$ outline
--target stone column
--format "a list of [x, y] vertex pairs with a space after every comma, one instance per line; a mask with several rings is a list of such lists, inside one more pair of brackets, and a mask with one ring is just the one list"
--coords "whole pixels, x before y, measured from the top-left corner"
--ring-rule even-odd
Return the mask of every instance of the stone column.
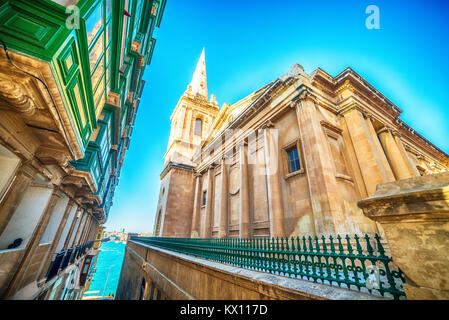
[[96, 221], [95, 220], [93, 231], [92, 229], [91, 240], [95, 240], [96, 238], [96, 236], [98, 232], [99, 227], [99, 223]]
[[360, 109], [356, 105], [343, 111], [342, 113], [352, 144], [354, 148], [358, 163], [368, 195], [372, 195], [375, 191], [376, 185], [382, 183], [395, 180], [389, 171], [389, 168], [384, 167], [383, 154], [376, 149], [376, 142], [371, 135], [366, 122]]
[[48, 224], [50, 218], [54, 210], [57, 201], [60, 196], [60, 190], [54, 190], [40, 219], [38, 224], [35, 229], [25, 249], [19, 265], [15, 274], [10, 282], [5, 294], [6, 297], [13, 296], [21, 287], [22, 283], [21, 283], [27, 269], [27, 267], [33, 256], [38, 246], [42, 236]]
[[274, 129], [272, 123], [268, 123], [263, 126], [264, 140], [265, 165], [267, 181], [268, 205], [270, 221], [270, 234], [272, 237], [285, 236], [284, 227], [284, 214], [282, 200], [282, 191], [280, 181], [280, 173], [278, 145], [278, 138], [276, 129]]
[[375, 195], [357, 202], [366, 216], [380, 223], [383, 227], [394, 262], [405, 275], [406, 282], [403, 286], [408, 299], [449, 299], [449, 243], [449, 172], [445, 172], [378, 185]]
[[87, 238], [86, 237], [86, 242], [92, 241], [94, 236], [95, 229], [97, 228], [97, 222], [95, 218], [93, 218], [92, 221], [91, 225]]
[[[62, 250], [63, 250], [67, 249], [70, 243], [70, 240], [72, 236], [73, 232], [78, 221], [80, 222], [77, 228], [78, 229], [74, 232], [77, 232], [81, 223], [82, 215], [82, 210], [84, 210], [80, 207], [78, 207], [77, 211], [73, 219], [72, 224], [68, 233], [66, 237], [66, 239], [62, 248]], [[76, 233], [74, 239], [75, 241], [76, 237]]]
[[2, 234], [9, 222], [20, 203], [27, 189], [38, 172], [28, 163], [25, 163], [19, 168], [11, 185], [0, 204], [0, 234]]
[[70, 245], [73, 247], [77, 247], [75, 246], [79, 245], [79, 240], [81, 231], [84, 226], [85, 222], [87, 218], [88, 214], [86, 210], [84, 210], [81, 214], [80, 218], [80, 222], [78, 225], [77, 230], [73, 239], [73, 242], [74, 243], [70, 244], [70, 239], [68, 239], [69, 242], [65, 244], [63, 250], [67, 249]]
[[207, 238], [211, 237], [211, 223], [213, 204], [213, 184], [214, 168], [215, 167], [211, 166], [208, 171], [208, 178], [207, 195], [205, 213], [205, 215], [204, 220], [205, 218], [204, 227], [204, 231], [203, 237]]
[[336, 180], [333, 160], [328, 146], [328, 142], [323, 130], [315, 103], [315, 97], [311, 94], [307, 88], [303, 88], [298, 97], [298, 102], [295, 104], [302, 149], [305, 171], [308, 182], [310, 201], [313, 214], [315, 234], [320, 235], [328, 235], [347, 231], [344, 214], [342, 207], [341, 199]]
[[373, 115], [367, 112], [363, 112], [369, 133], [370, 133], [371, 139], [376, 150], [380, 160], [379, 165], [382, 165], [381, 169], [385, 174], [388, 182], [396, 180], [389, 162], [376, 132], [373, 125]]
[[240, 150], [240, 217], [239, 236], [244, 238], [252, 236], [251, 235], [250, 215], [249, 198], [248, 168], [247, 149], [247, 144], [244, 140], [239, 146]]
[[408, 167], [408, 164], [403, 157], [394, 138], [392, 134], [392, 128], [383, 127], [378, 133], [381, 142], [393, 171], [395, 176], [397, 180], [406, 179], [412, 177]]
[[410, 157], [407, 152], [401, 139], [401, 138], [400, 134], [395, 134], [394, 137], [402, 156], [403, 157], [405, 162], [408, 164], [408, 168], [410, 173], [413, 177], [417, 177], [421, 176], [416, 166], [410, 158]]
[[63, 231], [65, 227], [67, 220], [73, 207], [75, 203], [72, 199], [70, 199], [67, 205], [62, 218], [61, 222], [55, 235], [49, 250], [47, 254], [43, 264], [41, 265], [41, 269], [39, 273], [38, 279], [42, 279], [46, 274], [48, 268], [56, 249]]
[[95, 222], [94, 218], [91, 215], [91, 219], [89, 227], [86, 233], [84, 241], [85, 243], [90, 241], [91, 237], [92, 229], [94, 228]]
[[220, 238], [224, 238], [227, 236], [228, 224], [228, 197], [229, 193], [228, 182], [228, 176], [227, 169], [226, 158], [227, 157], [223, 156], [221, 164], [222, 170], [221, 176], [222, 176], [221, 184], [220, 215], [219, 227], [218, 236]]
[[202, 188], [201, 187], [201, 175], [199, 174], [195, 174], [195, 189], [194, 204], [192, 222], [191, 237], [196, 239], [199, 235], [199, 227], [201, 203]]
[[88, 214], [86, 222], [82, 232], [81, 235], [80, 239], [79, 244], [84, 244], [85, 242], [86, 236], [90, 227], [90, 226], [92, 222], [92, 218], [90, 214]]

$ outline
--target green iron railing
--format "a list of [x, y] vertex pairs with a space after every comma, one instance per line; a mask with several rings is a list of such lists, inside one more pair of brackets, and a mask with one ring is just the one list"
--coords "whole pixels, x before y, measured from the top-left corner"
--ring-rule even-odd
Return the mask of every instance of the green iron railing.
[[345, 286], [350, 289], [395, 299], [405, 299], [405, 294], [402, 288], [402, 284], [405, 280], [403, 274], [392, 262], [392, 258], [386, 255], [379, 237], [376, 233], [373, 240], [367, 235], [361, 237], [354, 235], [352, 240], [347, 234], [344, 239], [339, 235], [335, 238], [330, 235], [327, 240], [324, 236], [319, 237], [263, 238], [174, 238], [152, 237], [131, 237], [131, 240], [141, 243], [241, 267], [274, 274], [302, 279], [332, 285]]

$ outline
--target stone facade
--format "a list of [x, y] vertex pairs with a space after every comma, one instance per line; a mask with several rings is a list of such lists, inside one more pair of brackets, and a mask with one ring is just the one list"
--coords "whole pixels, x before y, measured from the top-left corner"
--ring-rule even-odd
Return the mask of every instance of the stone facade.
[[448, 281], [449, 273], [448, 265], [449, 259], [449, 171], [439, 174], [417, 177], [379, 185], [374, 195], [359, 202], [359, 207], [363, 209], [365, 215], [371, 219], [380, 223], [385, 231], [385, 235], [388, 242], [394, 263], [404, 272], [406, 282], [403, 287], [408, 299], [429, 300], [440, 299], [449, 300], [449, 285]]
[[180, 99], [171, 117], [172, 125], [165, 161], [165, 167], [161, 175], [161, 186], [154, 230], [155, 236], [182, 237], [252, 237], [375, 233], [384, 234], [379, 224], [365, 217], [356, 202], [374, 194], [377, 184], [446, 171], [449, 167], [449, 156], [398, 118], [402, 111], [349, 67], [334, 78], [319, 68], [308, 75], [299, 64], [295, 64], [289, 72], [232, 105], [225, 103], [219, 108], [214, 95], [208, 96], [204, 49], [191, 82]]
[[382, 296], [377, 296], [319, 283], [240, 268], [199, 258], [193, 256], [162, 249], [131, 240], [127, 243], [124, 260], [117, 289], [116, 300], [383, 300]]
[[[150, 63], [155, 44], [152, 31], [160, 25], [166, 0], [149, 0], [121, 2], [107, 0], [85, 1], [4, 0], [0, 6], [0, 37], [2, 45], [0, 51], [0, 299], [76, 299], [82, 296], [85, 284], [89, 285], [101, 238], [102, 224], [106, 222], [125, 156], [130, 144], [130, 139], [144, 84], [142, 79], [146, 66]], [[80, 25], [74, 29], [67, 24], [70, 7], [74, 2], [77, 6]], [[75, 287], [68, 288], [68, 283], [77, 274], [81, 274]]]

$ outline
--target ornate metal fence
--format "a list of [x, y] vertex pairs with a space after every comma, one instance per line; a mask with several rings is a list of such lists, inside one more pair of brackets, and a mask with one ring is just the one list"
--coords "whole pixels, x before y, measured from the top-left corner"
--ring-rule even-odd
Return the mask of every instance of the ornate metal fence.
[[272, 238], [230, 238], [222, 239], [143, 237], [131, 237], [131, 240], [158, 247], [244, 268], [332, 285], [344, 286], [350, 289], [395, 299], [405, 299], [405, 294], [402, 288], [402, 284], [405, 280], [403, 274], [393, 263], [391, 257], [387, 256], [377, 233], [372, 240], [368, 235], [361, 237], [355, 235], [352, 240], [347, 234], [344, 239], [339, 235], [335, 238], [331, 236], [327, 238], [310, 237]]

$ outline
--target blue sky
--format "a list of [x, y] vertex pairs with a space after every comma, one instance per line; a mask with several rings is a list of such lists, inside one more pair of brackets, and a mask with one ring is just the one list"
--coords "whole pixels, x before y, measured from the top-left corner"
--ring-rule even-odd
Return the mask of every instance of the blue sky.
[[[147, 67], [144, 78], [146, 82], [131, 139], [106, 227], [110, 230], [123, 228], [131, 232], [152, 232], [159, 190], [159, 175], [163, 168], [163, 156], [166, 150], [170, 128], [170, 117], [178, 100], [190, 81], [203, 47], [205, 47], [209, 95], [215, 93], [220, 106], [225, 102], [232, 104], [288, 71], [295, 62], [301, 63], [308, 74], [319, 67], [334, 76], [347, 67], [352, 68], [404, 111], [400, 118], [449, 154], [449, 101], [447, 77], [449, 73], [449, 1], [377, 1], [324, 1], [208, 0], [168, 0], [160, 28], [154, 33], [157, 42], [151, 65]], [[376, 5], [380, 12], [380, 30], [366, 29], [365, 21], [369, 15], [364, 11], [368, 5]]]

